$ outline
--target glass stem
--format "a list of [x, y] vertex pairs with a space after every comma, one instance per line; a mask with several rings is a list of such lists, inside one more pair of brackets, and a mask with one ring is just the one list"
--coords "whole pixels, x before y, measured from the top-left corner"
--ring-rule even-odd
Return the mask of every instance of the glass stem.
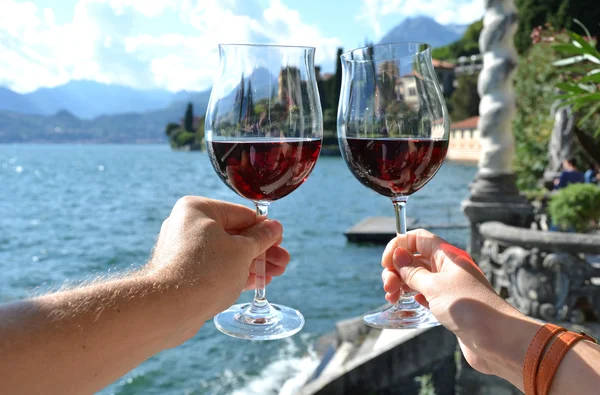
[[[255, 314], [264, 314], [270, 311], [270, 307], [266, 297], [266, 254], [263, 253], [255, 258], [255, 292], [253, 300], [250, 307], [250, 313]], [[268, 202], [255, 202], [257, 216], [267, 216], [269, 204]]]
[[[406, 221], [406, 204], [409, 196], [400, 196], [402, 197], [397, 197], [392, 200], [394, 205], [396, 224], [397, 242], [397, 246], [408, 249], [407, 237], [406, 236], [407, 232]], [[396, 309], [404, 310], [406, 307], [415, 305], [414, 296], [417, 292], [405, 292], [401, 289], [401, 294], [399, 299], [395, 305]]]

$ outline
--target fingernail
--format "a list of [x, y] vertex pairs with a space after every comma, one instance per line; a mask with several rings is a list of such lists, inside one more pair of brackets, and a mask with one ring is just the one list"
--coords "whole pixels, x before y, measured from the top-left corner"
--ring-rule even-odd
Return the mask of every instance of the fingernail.
[[393, 258], [393, 263], [395, 267], [402, 267], [410, 264], [412, 260], [412, 257], [410, 253], [406, 250], [402, 248], [398, 248], [394, 251]]

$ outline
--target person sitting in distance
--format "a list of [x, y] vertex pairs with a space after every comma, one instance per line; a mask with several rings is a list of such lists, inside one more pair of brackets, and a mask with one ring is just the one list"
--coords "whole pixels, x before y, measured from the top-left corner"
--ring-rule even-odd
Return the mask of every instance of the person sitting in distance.
[[557, 190], [564, 188], [569, 185], [575, 183], [584, 183], [585, 181], [584, 174], [578, 170], [575, 158], [567, 158], [562, 162], [563, 170], [559, 177], [554, 180], [554, 189]]

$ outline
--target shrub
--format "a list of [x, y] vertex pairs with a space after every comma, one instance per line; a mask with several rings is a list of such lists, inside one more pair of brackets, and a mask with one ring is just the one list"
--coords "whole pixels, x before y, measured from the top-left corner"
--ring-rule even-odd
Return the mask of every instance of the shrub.
[[552, 198], [549, 205], [549, 212], [554, 223], [564, 230], [571, 228], [579, 232], [587, 232], [590, 228], [591, 222], [600, 220], [600, 187], [593, 184], [579, 184], [572, 184], [556, 193]]
[[182, 131], [182, 132], [176, 135], [175, 140], [177, 147], [180, 147], [190, 145], [194, 142], [196, 137], [195, 133], [190, 132], [186, 131]]

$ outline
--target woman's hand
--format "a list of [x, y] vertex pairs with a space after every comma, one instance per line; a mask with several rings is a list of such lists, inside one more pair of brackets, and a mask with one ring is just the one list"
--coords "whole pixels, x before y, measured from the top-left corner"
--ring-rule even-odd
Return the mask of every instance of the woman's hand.
[[414, 298], [421, 304], [429, 308], [441, 324], [456, 334], [465, 357], [471, 366], [484, 373], [490, 374], [498, 371], [490, 364], [487, 352], [500, 343], [494, 336], [501, 327], [501, 317], [525, 317], [496, 294], [484, 275], [466, 252], [448, 243], [441, 238], [423, 229], [408, 232], [406, 239], [408, 249], [397, 248], [397, 239], [392, 240], [387, 246], [381, 263], [384, 268], [382, 275], [387, 300], [392, 303], [397, 301], [402, 290], [407, 291], [414, 290], [420, 293]]

